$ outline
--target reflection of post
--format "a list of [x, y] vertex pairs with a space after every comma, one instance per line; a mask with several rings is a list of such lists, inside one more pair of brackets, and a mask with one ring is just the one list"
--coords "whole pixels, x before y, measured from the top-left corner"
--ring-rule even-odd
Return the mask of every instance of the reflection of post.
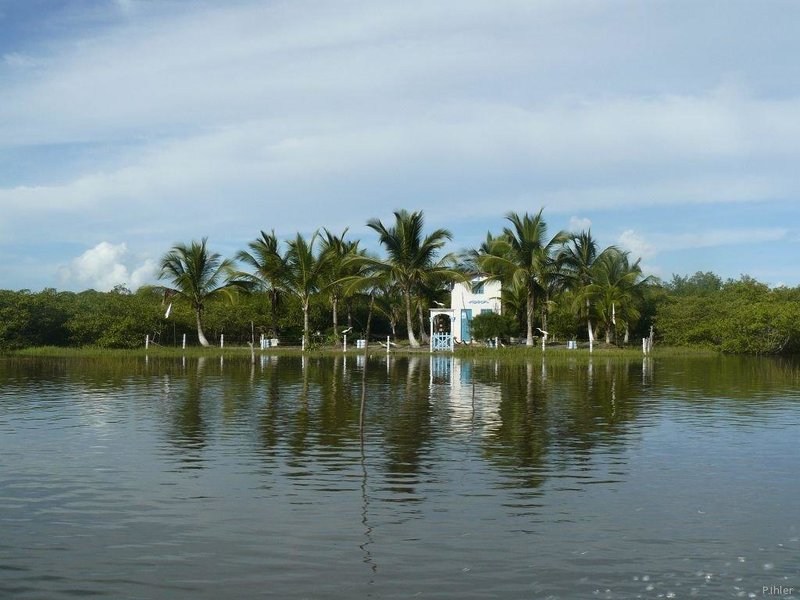
[[652, 376], [652, 360], [649, 356], [645, 356], [642, 360], [642, 383], [649, 383]]
[[611, 396], [612, 412], [612, 418], [615, 417], [616, 411], [616, 397], [617, 377], [617, 373], [615, 369], [612, 378], [612, 392]]
[[528, 403], [533, 402], [534, 381], [533, 370], [533, 362], [526, 362], [526, 395]]
[[[362, 501], [361, 522], [364, 529], [364, 542], [359, 545], [364, 554], [364, 563], [369, 564], [373, 573], [377, 571], [377, 566], [372, 560], [371, 553], [367, 547], [372, 544], [372, 538], [371, 534], [373, 529], [368, 522], [368, 512], [369, 500], [367, 492], [368, 476], [366, 462], [363, 427], [364, 421], [364, 408], [366, 395], [366, 359], [362, 375], [362, 382], [361, 405], [359, 422], [360, 438], [360, 449], [362, 473], [361, 490]], [[366, 358], [366, 351], [364, 357]]]
[[[364, 362], [362, 372], [361, 398], [359, 414], [359, 426], [360, 440], [362, 452], [362, 459], [363, 461], [364, 441], [364, 419], [366, 395], [366, 379], [368, 359], [368, 353], [366, 347], [363, 354]], [[387, 358], [387, 373], [388, 371], [388, 356]]]

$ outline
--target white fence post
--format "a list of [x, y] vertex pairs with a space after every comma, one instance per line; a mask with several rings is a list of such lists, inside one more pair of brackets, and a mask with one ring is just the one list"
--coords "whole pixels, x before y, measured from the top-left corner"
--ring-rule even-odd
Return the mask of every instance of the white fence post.
[[185, 332], [182, 336], [182, 349], [186, 349], [186, 335]]
[[220, 334], [220, 348], [224, 348], [224, 334]]
[[145, 344], [145, 349], [148, 349], [149, 347], [150, 337], [149, 339], [149, 334], [146, 335]]

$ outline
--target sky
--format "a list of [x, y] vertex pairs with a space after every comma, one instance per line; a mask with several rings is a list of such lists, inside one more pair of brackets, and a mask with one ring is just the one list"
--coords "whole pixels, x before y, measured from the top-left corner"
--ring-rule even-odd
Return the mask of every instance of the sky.
[[123, 0], [0, 0], [0, 289], [109, 289], [119, 283], [134, 288], [154, 280], [159, 259], [174, 244], [208, 236], [211, 248], [229, 257], [267, 229], [283, 238], [325, 227], [358, 239], [378, 252], [376, 234], [365, 226], [370, 217], [389, 221], [395, 209], [423, 210], [428, 228], [448, 227], [456, 251], [478, 245], [488, 231], [499, 232], [509, 211], [534, 213], [543, 208], [550, 232], [589, 228], [603, 246], [615, 244], [641, 258], [645, 271], [663, 278], [711, 270], [726, 278], [747, 274], [773, 285], [800, 285], [800, 35], [800, 3], [795, 1], [637, 0], [400, 0], [285, 1]]

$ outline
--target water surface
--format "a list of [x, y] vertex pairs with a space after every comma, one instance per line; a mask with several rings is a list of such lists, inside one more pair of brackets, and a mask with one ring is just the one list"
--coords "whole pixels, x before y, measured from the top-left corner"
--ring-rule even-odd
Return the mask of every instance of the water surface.
[[[800, 586], [799, 375], [795, 364], [764, 359], [712, 358], [531, 362], [514, 364], [462, 361], [444, 356], [373, 358], [337, 358], [262, 357], [256, 362], [213, 359], [86, 360], [2, 359], [0, 372], [0, 598], [210, 598], [236, 597], [313, 598], [761, 598], [763, 586]], [[365, 401], [363, 445], [358, 427], [362, 394]]]

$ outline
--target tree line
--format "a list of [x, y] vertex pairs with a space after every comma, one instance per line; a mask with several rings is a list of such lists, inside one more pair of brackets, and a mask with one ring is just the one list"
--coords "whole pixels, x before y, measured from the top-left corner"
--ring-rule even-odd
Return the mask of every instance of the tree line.
[[731, 352], [775, 353], [797, 349], [800, 289], [772, 289], [748, 277], [725, 282], [709, 272], [662, 281], [643, 275], [639, 259], [615, 246], [601, 248], [590, 231], [550, 233], [542, 212], [506, 215], [507, 227], [488, 234], [480, 246], [457, 253], [444, 252], [453, 235], [446, 228], [425, 232], [423, 213], [397, 210], [388, 224], [373, 218], [366, 225], [377, 234], [384, 256], [370, 254], [344, 230], [339, 235], [326, 229], [280, 241], [274, 231], [264, 232], [229, 259], [211, 250], [206, 239], [176, 244], [160, 259], [159, 284], [141, 288], [134, 293], [120, 285], [110, 292], [0, 291], [0, 348], [16, 348], [39, 345], [125, 347], [141, 347], [145, 335], [164, 345], [178, 344], [185, 333], [205, 347], [222, 334], [241, 343], [261, 335], [294, 341], [301, 339], [307, 348], [317, 343], [338, 344], [343, 329], [368, 338], [371, 333], [405, 337], [412, 348], [427, 342], [427, 309], [448, 303], [452, 284], [489, 278], [501, 282], [503, 315], [480, 315], [473, 320], [475, 337], [521, 337], [531, 347], [539, 331], [554, 339], [604, 340], [606, 344], [624, 345], [647, 334], [653, 325], [660, 340], [673, 345], [700, 345]]

